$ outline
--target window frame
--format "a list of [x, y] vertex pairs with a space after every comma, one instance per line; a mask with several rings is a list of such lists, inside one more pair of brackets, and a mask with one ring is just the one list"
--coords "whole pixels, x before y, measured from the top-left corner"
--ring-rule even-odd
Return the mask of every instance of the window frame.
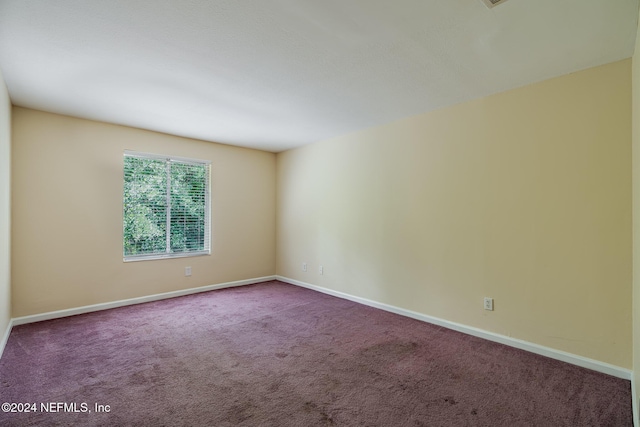
[[[211, 255], [211, 227], [211, 161], [184, 157], [164, 155], [130, 150], [124, 150], [123, 156], [122, 207], [122, 248], [123, 262], [129, 262], [190, 257], [204, 256]], [[205, 191], [205, 249], [182, 252], [171, 252], [147, 254], [125, 255], [125, 238], [124, 234], [125, 218], [125, 159], [128, 157], [133, 157], [152, 160], [159, 160], [167, 162], [172, 162], [206, 166]], [[168, 240], [171, 233], [171, 221], [170, 210], [171, 188], [169, 183], [166, 190], [167, 194], [167, 222], [166, 239]], [[171, 249], [168, 244], [167, 250]]]

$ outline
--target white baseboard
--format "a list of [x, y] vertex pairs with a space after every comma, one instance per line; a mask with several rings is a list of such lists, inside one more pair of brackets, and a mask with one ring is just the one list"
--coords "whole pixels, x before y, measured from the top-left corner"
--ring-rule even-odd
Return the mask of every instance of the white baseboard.
[[[20, 317], [12, 319], [12, 326], [14, 326], [59, 318], [103, 310], [131, 305], [155, 301], [182, 296], [203, 292], [219, 289], [246, 285], [263, 282], [271, 280], [275, 280], [276, 276], [266, 276], [262, 277], [199, 287], [180, 290], [157, 294], [129, 299], [91, 305], [39, 314]], [[5, 343], [11, 329], [10, 327], [5, 338]]]
[[498, 334], [473, 327], [453, 322], [397, 307], [318, 286], [281, 276], [276, 276], [276, 280], [310, 289], [355, 302], [440, 326], [474, 336], [534, 353], [579, 366], [627, 380], [632, 380], [632, 371], [624, 368], [559, 350], [518, 339]]
[[0, 342], [0, 358], [1, 358], [8, 340], [10, 334], [13, 326], [13, 319], [10, 319], [10, 320]]

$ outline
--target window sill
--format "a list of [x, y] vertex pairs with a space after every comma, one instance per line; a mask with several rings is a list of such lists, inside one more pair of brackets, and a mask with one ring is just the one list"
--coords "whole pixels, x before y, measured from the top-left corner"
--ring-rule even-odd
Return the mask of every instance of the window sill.
[[192, 257], [207, 256], [211, 255], [210, 251], [202, 251], [198, 252], [177, 253], [173, 254], [164, 254], [144, 255], [125, 257], [123, 258], [123, 262], [129, 262], [146, 261], [167, 259], [182, 258]]

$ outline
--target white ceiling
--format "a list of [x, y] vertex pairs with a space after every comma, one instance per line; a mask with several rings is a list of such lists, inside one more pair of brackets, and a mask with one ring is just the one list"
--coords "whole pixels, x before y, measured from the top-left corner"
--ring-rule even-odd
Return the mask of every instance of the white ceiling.
[[0, 0], [0, 65], [14, 105], [212, 141], [277, 152], [571, 72], [632, 56], [638, 17], [638, 0], [510, 0], [490, 10], [479, 0], [43, 0]]

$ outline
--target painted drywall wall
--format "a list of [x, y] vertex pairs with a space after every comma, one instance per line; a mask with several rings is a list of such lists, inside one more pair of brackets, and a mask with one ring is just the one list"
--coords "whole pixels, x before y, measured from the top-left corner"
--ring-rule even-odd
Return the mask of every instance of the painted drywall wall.
[[[277, 274], [282, 276], [557, 349], [626, 368], [631, 368], [631, 60], [625, 60], [550, 80], [278, 154], [277, 169]], [[495, 312], [482, 310], [484, 296], [495, 298]], [[307, 273], [300, 267], [306, 261]]]
[[[200, 141], [14, 107], [13, 112], [12, 227], [13, 317], [22, 316], [208, 285], [271, 275], [275, 274], [275, 154], [266, 152]], [[208, 256], [123, 263], [122, 227], [123, 150], [139, 151], [207, 160], [212, 161], [212, 255]], [[192, 266], [192, 277], [184, 277], [185, 266]]]
[[11, 282], [10, 259], [10, 245], [11, 235], [10, 231], [11, 195], [11, 104], [8, 92], [0, 71], [0, 343], [5, 335], [11, 318]]
[[632, 60], [632, 185], [633, 221], [632, 219], [633, 239], [633, 352], [633, 381], [632, 381], [634, 425], [640, 425], [640, 412], [637, 389], [640, 384], [640, 26], [637, 34], [634, 54]]

